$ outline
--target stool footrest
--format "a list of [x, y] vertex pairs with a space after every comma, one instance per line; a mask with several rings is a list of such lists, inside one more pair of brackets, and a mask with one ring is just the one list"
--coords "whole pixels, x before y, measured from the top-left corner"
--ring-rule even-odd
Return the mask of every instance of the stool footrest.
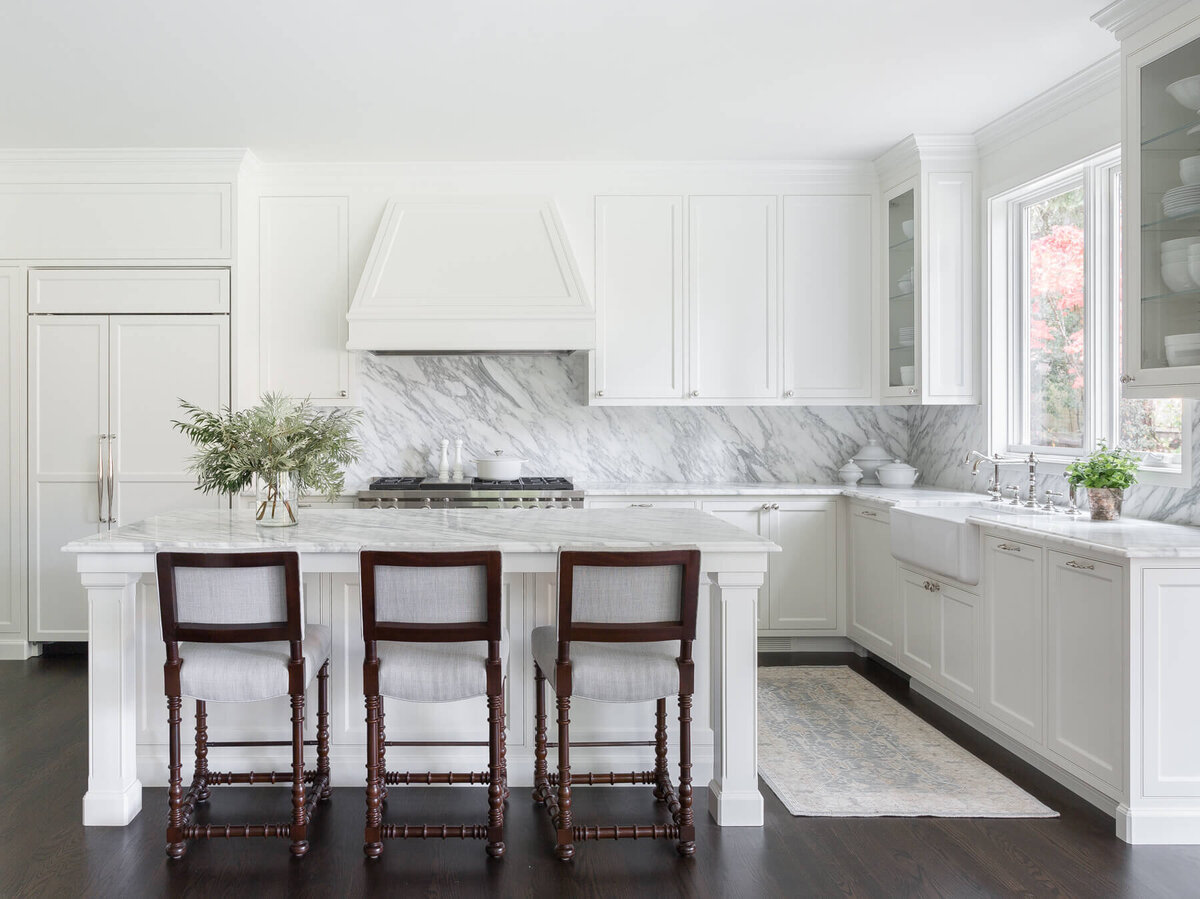
[[[657, 784], [655, 771], [641, 771], [624, 773], [609, 772], [599, 773], [571, 773], [570, 780], [572, 786], [583, 785], [614, 785], [637, 784]], [[548, 780], [551, 785], [557, 786], [559, 782], [559, 775], [555, 773], [548, 773]]]
[[642, 839], [680, 839], [680, 827], [672, 823], [651, 825], [578, 826], [571, 827], [573, 839], [577, 841], [595, 840]]
[[489, 828], [485, 825], [422, 825], [382, 824], [380, 828], [380, 837], [390, 839], [396, 838], [443, 839], [489, 839]]
[[463, 773], [447, 772], [386, 772], [384, 776], [385, 785], [434, 784], [475, 784], [486, 785], [491, 783], [490, 772], [467, 772]]
[[[270, 771], [268, 772], [209, 772], [204, 775], [203, 781], [206, 786], [243, 784], [263, 784], [292, 783], [293, 779], [292, 771], [282, 772]], [[316, 777], [316, 771], [305, 771], [304, 776], [305, 783], [313, 783]]]
[[[620, 747], [643, 746], [656, 746], [656, 741], [577, 741], [571, 740], [571, 747]], [[545, 745], [549, 748], [557, 748], [560, 744], [555, 741], [548, 741]]]
[[[199, 825], [189, 823], [194, 810], [194, 799], [201, 781], [199, 777], [192, 784], [184, 803], [185, 823], [179, 832], [184, 839], [202, 839], [248, 837], [291, 837], [291, 824], [211, 824]], [[304, 807], [306, 821], [311, 823], [316, 805], [324, 789], [328, 787], [329, 779], [326, 774], [312, 775], [312, 789], [306, 791]], [[310, 780], [308, 771], [304, 780]]]

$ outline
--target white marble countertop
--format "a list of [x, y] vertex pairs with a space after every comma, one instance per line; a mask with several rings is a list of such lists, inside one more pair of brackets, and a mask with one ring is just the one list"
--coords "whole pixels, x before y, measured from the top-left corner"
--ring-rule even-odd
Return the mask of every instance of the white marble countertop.
[[68, 543], [63, 550], [72, 553], [144, 553], [170, 549], [241, 550], [290, 548], [302, 552], [358, 552], [361, 548], [378, 546], [437, 549], [495, 547], [506, 552], [550, 553], [569, 545], [636, 547], [694, 545], [706, 552], [775, 552], [777, 544], [696, 510], [454, 510], [306, 509], [294, 527], [268, 528], [257, 526], [250, 510], [180, 512], [161, 515]]
[[907, 505], [958, 505], [976, 502], [984, 497], [980, 494], [969, 493], [917, 486], [910, 488], [889, 488], [878, 485], [860, 485], [851, 488], [840, 484], [741, 482], [715, 483], [693, 483], [659, 482], [635, 483], [600, 482], [577, 485], [588, 496], [596, 497], [611, 496], [801, 496], [812, 495], [837, 496], [842, 495], [892, 505], [903, 503]]

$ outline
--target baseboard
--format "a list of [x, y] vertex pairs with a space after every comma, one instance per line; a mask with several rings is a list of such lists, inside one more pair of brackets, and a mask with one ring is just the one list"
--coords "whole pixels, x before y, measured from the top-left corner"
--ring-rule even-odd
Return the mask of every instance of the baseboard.
[[1200, 807], [1161, 809], [1141, 809], [1133, 810], [1121, 804], [1117, 811], [1117, 832], [1119, 837], [1128, 843], [1143, 845], [1200, 845]]
[[15, 640], [0, 640], [0, 661], [22, 661], [40, 654], [40, 646], [21, 639]]
[[856, 652], [857, 646], [845, 636], [802, 636], [798, 637], [763, 635], [758, 636], [758, 653], [785, 652]]
[[966, 708], [915, 678], [910, 678], [910, 690], [959, 718], [989, 739], [1079, 796], [1110, 817], [1118, 818], [1118, 801], [1106, 795], [1038, 753], [1008, 735]]

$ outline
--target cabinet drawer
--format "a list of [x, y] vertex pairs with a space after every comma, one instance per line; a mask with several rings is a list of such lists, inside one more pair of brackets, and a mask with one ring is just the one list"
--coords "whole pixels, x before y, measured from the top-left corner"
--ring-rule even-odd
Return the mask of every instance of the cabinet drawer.
[[890, 514], [888, 509], [884, 508], [879, 508], [855, 502], [851, 502], [849, 507], [851, 518], [860, 518], [880, 522], [886, 525], [890, 523]]
[[226, 268], [200, 269], [34, 269], [29, 272], [29, 313], [85, 313], [96, 314], [119, 313], [226, 313], [230, 311], [230, 272]]

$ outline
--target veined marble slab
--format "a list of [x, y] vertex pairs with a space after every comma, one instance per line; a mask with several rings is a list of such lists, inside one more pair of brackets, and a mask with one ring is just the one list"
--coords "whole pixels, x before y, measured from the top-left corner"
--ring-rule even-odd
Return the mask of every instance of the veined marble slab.
[[837, 496], [842, 495], [889, 505], [960, 505], [980, 502], [979, 494], [917, 486], [910, 488], [889, 488], [877, 485], [849, 487], [837, 484], [746, 482], [696, 484], [667, 482], [633, 483], [603, 482], [579, 486], [589, 496], [785, 496]]
[[992, 530], [1005, 532], [1019, 540], [1023, 535], [1036, 534], [1051, 548], [1060, 547], [1071, 552], [1098, 553], [1121, 558], [1138, 558], [1189, 559], [1200, 558], [1200, 528], [1125, 517], [1117, 521], [1093, 521], [1086, 516], [1070, 517], [1057, 513], [1004, 511], [984, 505], [966, 520]]
[[551, 553], [568, 546], [650, 547], [668, 545], [694, 545], [707, 552], [779, 552], [777, 544], [696, 510], [516, 510], [485, 510], [305, 509], [297, 526], [280, 528], [258, 527], [250, 511], [186, 511], [161, 515], [68, 543], [62, 550], [73, 553], [145, 553], [163, 550], [265, 550], [286, 548], [308, 553], [357, 552], [364, 547], [429, 548], [440, 549], [494, 547], [506, 552]]

